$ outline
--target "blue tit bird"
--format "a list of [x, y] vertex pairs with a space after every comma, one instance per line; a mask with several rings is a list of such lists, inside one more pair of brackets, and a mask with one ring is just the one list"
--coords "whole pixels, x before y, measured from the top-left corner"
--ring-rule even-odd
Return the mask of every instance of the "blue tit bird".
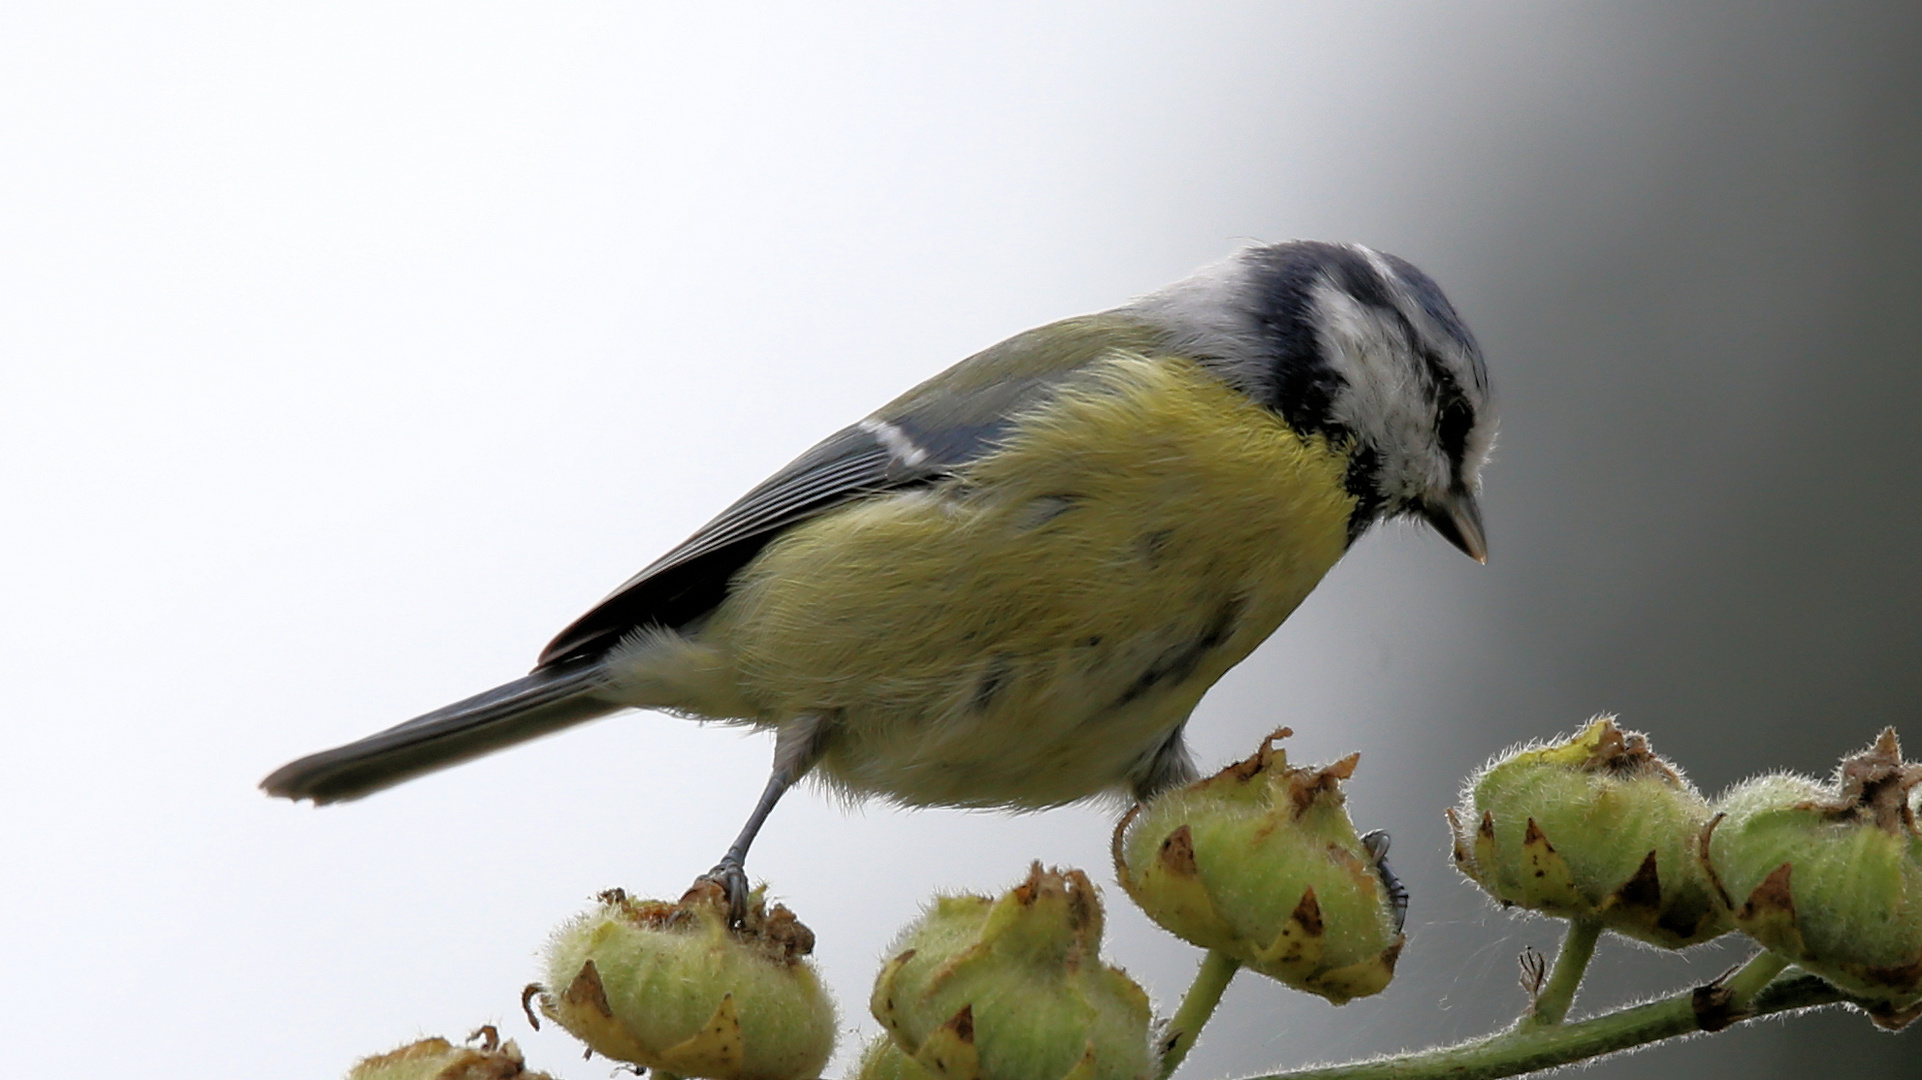
[[1478, 562], [1487, 555], [1476, 494], [1496, 422], [1476, 340], [1434, 281], [1407, 261], [1359, 245], [1300, 241], [1246, 248], [1182, 281], [1117, 308], [1028, 330], [958, 363], [802, 454], [560, 632], [527, 676], [349, 744], [293, 761], [262, 781], [269, 794], [324, 803], [346, 800], [627, 707], [766, 728], [775, 734], [773, 773], [738, 838], [709, 876], [743, 897], [747, 848], [780, 796], [806, 774], [852, 796], [877, 796], [908, 806], [1044, 809], [1107, 793], [1142, 799], [1196, 776], [1182, 732], [1203, 693], [1277, 628], [1358, 538], [1379, 520], [1417, 516]]

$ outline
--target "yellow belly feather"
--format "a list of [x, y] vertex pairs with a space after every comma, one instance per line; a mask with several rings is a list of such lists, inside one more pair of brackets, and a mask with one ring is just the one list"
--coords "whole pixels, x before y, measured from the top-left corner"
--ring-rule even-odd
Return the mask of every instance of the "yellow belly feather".
[[1121, 785], [1187, 716], [1206, 689], [1271, 633], [1343, 554], [1352, 499], [1342, 488], [1344, 449], [1293, 433], [1277, 417], [1187, 362], [1117, 352], [1104, 360], [1098, 378], [1024, 419], [1005, 446], [934, 488], [862, 501], [792, 529], [749, 566], [697, 641], [723, 654], [750, 721], [770, 726], [809, 712], [831, 717], [832, 733], [817, 771], [849, 790], [918, 805], [1058, 805]]

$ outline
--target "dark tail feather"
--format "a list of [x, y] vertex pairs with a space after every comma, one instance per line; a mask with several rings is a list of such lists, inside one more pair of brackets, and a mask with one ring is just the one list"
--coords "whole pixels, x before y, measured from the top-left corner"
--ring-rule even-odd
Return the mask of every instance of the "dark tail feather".
[[599, 665], [585, 665], [569, 669], [540, 671], [355, 742], [304, 757], [280, 768], [263, 780], [260, 787], [272, 795], [322, 804], [356, 798], [431, 772], [615, 711], [622, 706], [590, 696], [598, 684]]

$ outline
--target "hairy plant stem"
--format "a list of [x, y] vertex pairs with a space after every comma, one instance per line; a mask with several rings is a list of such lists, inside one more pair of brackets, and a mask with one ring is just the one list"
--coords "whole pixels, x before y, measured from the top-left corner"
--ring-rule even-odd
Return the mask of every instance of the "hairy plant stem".
[[[1729, 987], [1721, 982], [1573, 1023], [1550, 1025], [1521, 1022], [1505, 1032], [1454, 1046], [1342, 1065], [1314, 1067], [1255, 1078], [1261, 1080], [1491, 1080], [1548, 1069], [1678, 1036], [1725, 1026], [1729, 1019], [1717, 1003]], [[1773, 980], [1757, 992], [1734, 1022], [1855, 1000], [1814, 975], [1799, 974]], [[1765, 970], [1759, 957], [1734, 978]]]
[[1199, 1032], [1211, 1016], [1227, 987], [1239, 969], [1240, 962], [1217, 950], [1209, 950], [1180, 1005], [1164, 1031], [1160, 1046], [1162, 1053], [1159, 1080], [1166, 1080], [1178, 1067], [1194, 1043]]
[[1548, 1026], [1562, 1023], [1570, 1007], [1579, 984], [1591, 959], [1603, 927], [1597, 919], [1575, 919], [1570, 924], [1549, 979], [1536, 996], [1531, 1013], [1521, 1021], [1523, 1025]]
[[1765, 949], [1760, 951], [1740, 968], [1722, 980], [1722, 986], [1728, 995], [1727, 1006], [1731, 1012], [1738, 1013], [1745, 1011], [1758, 994], [1789, 966], [1789, 960]]

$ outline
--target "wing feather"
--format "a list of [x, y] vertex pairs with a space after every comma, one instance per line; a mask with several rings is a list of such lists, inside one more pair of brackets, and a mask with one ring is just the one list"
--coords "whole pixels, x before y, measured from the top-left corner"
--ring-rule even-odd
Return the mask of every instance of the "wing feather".
[[1116, 348], [1148, 348], [1157, 340], [1147, 328], [1108, 317], [1095, 316], [1065, 321], [1019, 335], [958, 364], [885, 406], [868, 420], [832, 434], [734, 503], [692, 536], [639, 573], [564, 630], [543, 651], [536, 671], [602, 654], [631, 632], [649, 626], [680, 628], [705, 615], [724, 598], [729, 580], [785, 529], [854, 500], [931, 483], [991, 451], [1019, 415], [1044, 400], [1099, 356]]
[[785, 528], [858, 498], [930, 482], [983, 450], [981, 443], [926, 458], [907, 468], [873, 433], [856, 426], [838, 432], [738, 500], [700, 530], [636, 575], [557, 636], [542, 653], [537, 671], [604, 651], [635, 630], [652, 624], [676, 629], [708, 612], [722, 599], [728, 581]]

